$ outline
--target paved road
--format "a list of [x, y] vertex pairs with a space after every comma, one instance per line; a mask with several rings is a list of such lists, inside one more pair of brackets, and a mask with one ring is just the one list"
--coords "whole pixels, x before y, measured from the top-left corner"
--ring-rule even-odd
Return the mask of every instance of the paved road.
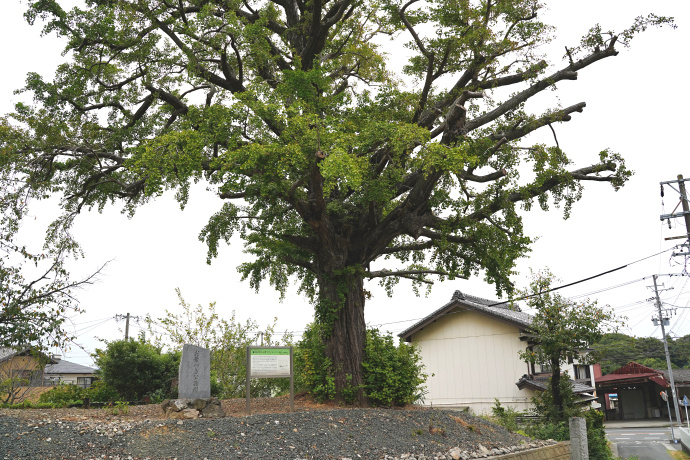
[[615, 429], [606, 429], [606, 434], [610, 441], [616, 445], [617, 449], [617, 455], [624, 459], [634, 456], [639, 457], [639, 460], [661, 460], [672, 459], [668, 452], [669, 449], [680, 450], [680, 444], [674, 444], [670, 443], [671, 433], [669, 428], [617, 428]]

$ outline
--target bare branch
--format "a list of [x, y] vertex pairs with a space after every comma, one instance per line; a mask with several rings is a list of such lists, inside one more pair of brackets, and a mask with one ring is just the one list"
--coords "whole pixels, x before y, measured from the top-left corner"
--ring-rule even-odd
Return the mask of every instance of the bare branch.
[[571, 118], [569, 114], [575, 112], [581, 112], [586, 105], [585, 101], [546, 115], [538, 119], [528, 123], [520, 127], [512, 129], [506, 132], [496, 133], [491, 136], [491, 139], [496, 140], [504, 138], [508, 140], [514, 140], [523, 137], [529, 133], [538, 129], [544, 126], [549, 125], [553, 122], [565, 122], [570, 121]]

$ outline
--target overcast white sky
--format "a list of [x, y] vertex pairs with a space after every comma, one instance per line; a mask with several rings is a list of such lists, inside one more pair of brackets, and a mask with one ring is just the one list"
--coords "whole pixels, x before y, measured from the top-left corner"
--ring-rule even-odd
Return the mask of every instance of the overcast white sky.
[[[548, 51], [551, 61], [559, 64], [565, 46], [573, 46], [595, 22], [607, 29], [621, 30], [630, 25], [635, 16], [652, 12], [677, 18], [678, 29], [652, 29], [635, 38], [630, 49], [620, 48], [620, 54], [581, 71], [578, 80], [561, 83], [558, 93], [547, 93], [535, 103], [546, 104], [558, 97], [565, 107], [585, 100], [587, 107], [569, 122], [556, 127], [560, 145], [581, 167], [595, 162], [598, 152], [608, 147], [623, 154], [635, 175], [617, 194], [606, 184], [586, 183], [585, 197], [575, 205], [571, 219], [564, 221], [560, 210], [530, 212], [525, 218], [525, 232], [539, 238], [529, 258], [521, 261], [514, 281], [525, 286], [530, 269], [551, 268], [566, 284], [642, 259], [674, 246], [663, 238], [684, 234], [683, 220], [672, 222], [672, 230], [658, 216], [671, 212], [678, 202], [678, 194], [667, 187], [664, 208], [659, 192], [659, 181], [674, 180], [679, 173], [690, 178], [690, 164], [686, 143], [690, 90], [687, 81], [687, 48], [690, 44], [690, 3], [682, 1], [581, 0], [577, 2], [551, 2], [547, 22], [557, 27], [557, 38]], [[113, 321], [116, 314], [160, 317], [166, 309], [177, 311], [176, 286], [189, 303], [206, 305], [215, 300], [219, 311], [229, 316], [234, 309], [239, 320], [251, 318], [264, 325], [278, 317], [278, 331], [302, 331], [314, 316], [310, 304], [293, 290], [281, 304], [277, 293], [267, 285], [257, 294], [241, 281], [235, 267], [245, 259], [239, 239], [223, 250], [211, 266], [205, 264], [206, 247], [196, 239], [208, 217], [220, 207], [221, 201], [201, 187], [194, 189], [187, 207], [183, 212], [170, 195], [140, 209], [134, 219], [128, 219], [115, 207], [82, 215], [74, 230], [87, 256], [72, 265], [75, 276], [88, 274], [110, 259], [98, 283], [76, 294], [86, 312], [73, 320], [84, 351], [74, 347], [66, 353], [67, 360], [92, 365], [87, 353], [101, 344], [93, 337], [114, 339], [123, 335], [124, 324]], [[29, 27], [23, 20], [24, 2], [5, 0], [0, 18], [0, 63], [0, 115], [11, 111], [14, 103], [22, 99], [12, 91], [22, 86], [27, 72], [34, 71], [50, 76], [61, 58], [62, 43], [53, 36], [40, 37], [40, 27]], [[616, 272], [563, 290], [564, 296], [588, 295], [629, 318], [624, 332], [640, 336], [661, 336], [650, 320], [656, 311], [650, 301], [651, 274], [681, 273], [680, 258], [671, 260], [669, 251]], [[429, 297], [415, 297], [408, 285], [402, 282], [391, 300], [371, 281], [372, 299], [366, 304], [366, 322], [397, 333], [447, 302], [455, 290], [495, 299], [494, 288], [477, 279], [437, 283]], [[661, 278], [661, 282], [674, 289], [662, 293], [663, 300], [679, 309], [671, 321], [670, 333], [680, 336], [690, 333], [690, 285], [687, 277]], [[50, 206], [39, 206], [27, 222], [27, 235], [37, 241], [51, 215]], [[136, 336], [138, 329], [134, 322], [129, 333]], [[596, 292], [630, 282], [623, 287]]]

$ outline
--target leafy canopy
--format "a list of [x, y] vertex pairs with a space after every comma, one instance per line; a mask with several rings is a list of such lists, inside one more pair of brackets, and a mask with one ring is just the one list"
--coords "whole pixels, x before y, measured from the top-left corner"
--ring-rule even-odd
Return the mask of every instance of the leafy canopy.
[[[44, 31], [66, 39], [68, 59], [50, 81], [32, 72], [24, 89], [35, 96], [33, 105], [21, 105], [0, 123], [3, 181], [16, 181], [6, 193], [10, 198], [59, 196], [65, 214], [55, 222], [48, 237], [54, 245], [71, 240], [67, 231], [81, 209], [99, 209], [119, 199], [129, 213], [170, 189], [184, 207], [192, 184], [204, 180], [225, 202], [199, 234], [208, 245], [209, 260], [218, 254], [220, 244], [239, 231], [253, 260], [239, 267], [255, 289], [265, 279], [283, 293], [294, 274], [307, 295], [315, 297], [329, 280], [348, 272], [360, 278], [380, 278], [389, 291], [402, 277], [429, 284], [431, 274], [442, 279], [473, 276], [483, 270], [499, 292], [513, 289], [509, 278], [516, 259], [527, 254], [532, 239], [524, 235], [518, 207], [562, 205], [567, 217], [582, 192], [581, 181], [604, 181], [619, 189], [630, 175], [619, 155], [604, 148], [588, 166], [574, 168], [572, 158], [558, 146], [523, 144], [524, 137], [541, 128], [568, 121], [585, 107], [584, 101], [532, 114], [527, 100], [565, 80], [575, 80], [580, 70], [617, 54], [616, 44], [627, 46], [634, 35], [647, 27], [672, 23], [672, 19], [652, 15], [637, 18], [631, 27], [617, 34], [594, 26], [580, 43], [567, 48], [565, 64], [552, 66], [540, 53], [540, 47], [553, 39], [553, 29], [539, 20], [544, 5], [536, 0], [413, 0], [403, 4], [394, 0], [181, 0], [173, 3], [136, 0], [87, 0], [84, 5], [65, 12], [58, 0], [31, 0], [26, 15], [28, 21], [44, 20]], [[383, 52], [391, 36], [410, 53], [400, 76], [389, 65], [402, 52]]]
[[105, 349], [97, 349], [94, 354], [96, 364], [100, 370], [99, 375], [106, 385], [116, 390], [123, 399], [129, 401], [138, 400], [144, 396], [162, 392], [167, 395], [171, 394], [173, 381], [178, 375], [180, 353], [161, 353], [161, 349], [151, 344], [141, 340], [118, 340], [118, 341], [107, 342]]

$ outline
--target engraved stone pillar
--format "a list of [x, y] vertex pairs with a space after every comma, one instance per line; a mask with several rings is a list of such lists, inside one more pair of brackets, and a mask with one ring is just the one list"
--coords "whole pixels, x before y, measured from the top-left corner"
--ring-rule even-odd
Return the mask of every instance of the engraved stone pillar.
[[210, 398], [211, 394], [210, 389], [210, 350], [190, 344], [185, 344], [183, 347], [179, 371], [179, 384], [178, 386], [179, 398], [184, 399]]
[[586, 419], [579, 417], [572, 417], [569, 421], [570, 436], [571, 442], [571, 460], [589, 460], [586, 424]]

